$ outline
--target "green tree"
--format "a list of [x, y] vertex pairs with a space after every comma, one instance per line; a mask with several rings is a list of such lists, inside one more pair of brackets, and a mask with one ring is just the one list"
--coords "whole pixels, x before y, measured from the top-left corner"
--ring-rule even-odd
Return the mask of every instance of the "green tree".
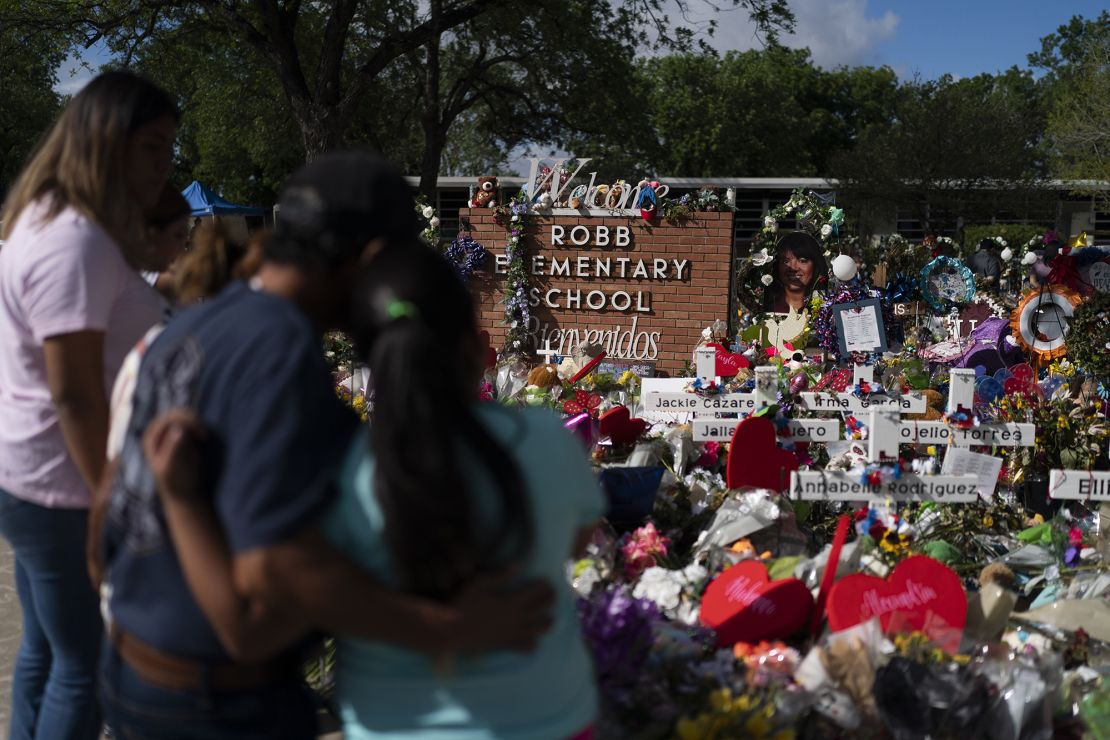
[[898, 79], [889, 68], [859, 68], [825, 71], [813, 66], [807, 51], [773, 46], [766, 49], [741, 52], [682, 54], [646, 59], [638, 63], [632, 89], [636, 94], [621, 96], [615, 103], [620, 109], [598, 118], [618, 123], [568, 139], [568, 148], [590, 155], [600, 155], [605, 164], [619, 163], [618, 170], [624, 174], [639, 171], [695, 177], [744, 176], [807, 176], [827, 174], [831, 155], [851, 146], [860, 129], [891, 119]]
[[[283, 95], [284, 104], [298, 129], [305, 157], [360, 139], [385, 141], [395, 136], [397, 127], [420, 126], [424, 140], [419, 160], [424, 190], [429, 188], [446, 147], [447, 135], [456, 121], [479, 122], [507, 141], [555, 123], [544, 101], [560, 97], [573, 100], [573, 93], [554, 84], [566, 85], [573, 63], [565, 45], [578, 44], [578, 49], [612, 50], [612, 44], [581, 45], [581, 37], [602, 43], [612, 33], [622, 47], [689, 48], [696, 42], [696, 30], [683, 22], [673, 24], [663, 11], [675, 6], [684, 19], [694, 1], [715, 8], [708, 0], [622, 0], [612, 3], [590, 3], [585, 0], [557, 0], [531, 5], [512, 0], [339, 0], [323, 3], [275, 0], [123, 0], [0, 3], [0, 23], [52, 28], [81, 44], [104, 38], [126, 66], [169, 38], [186, 45], [203, 36], [222, 44], [246, 64], [264, 64]], [[793, 25], [785, 0], [727, 0], [722, 6], [745, 8], [770, 40]], [[381, 105], [419, 92], [419, 116], [378, 128], [357, 121], [370, 105], [377, 106], [372, 118], [394, 113]], [[407, 58], [419, 76], [396, 74]], [[606, 61], [588, 55], [575, 61], [584, 67]], [[402, 80], [403, 87], [386, 91], [388, 82]]]
[[867, 220], [877, 212], [907, 205], [927, 228], [942, 231], [956, 230], [964, 221], [989, 220], [997, 212], [1022, 212], [1045, 196], [1040, 186], [1044, 170], [1039, 148], [1046, 121], [1037, 85], [1029, 72], [1013, 69], [998, 75], [982, 75], [957, 81], [947, 75], [935, 81], [913, 81], [902, 85], [897, 94], [892, 121], [864, 127], [854, 148], [836, 156], [831, 169], [847, 202]]
[[1041, 50], [1029, 56], [1030, 64], [1045, 71], [1041, 84], [1052, 104], [1047, 124], [1045, 148], [1046, 156], [1053, 176], [1076, 183], [1075, 192], [1093, 196], [1110, 209], [1110, 193], [1105, 190], [1105, 183], [1110, 182], [1110, 56], [1110, 13], [1104, 11], [1095, 19], [1089, 21], [1077, 15], [1056, 31], [1043, 38]]
[[38, 30], [0, 25], [0, 101], [0, 169], [0, 199], [4, 196], [21, 169], [25, 160], [58, 113], [62, 98], [52, 89], [58, 81], [56, 71], [65, 57], [65, 45], [52, 35]]

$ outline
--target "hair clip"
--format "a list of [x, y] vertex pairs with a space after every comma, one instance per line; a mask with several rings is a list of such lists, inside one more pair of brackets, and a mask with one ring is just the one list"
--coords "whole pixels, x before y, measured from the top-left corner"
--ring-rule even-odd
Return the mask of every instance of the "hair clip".
[[414, 319], [418, 317], [419, 312], [414, 304], [408, 301], [398, 300], [392, 300], [386, 309], [390, 319], [394, 320], [405, 317]]

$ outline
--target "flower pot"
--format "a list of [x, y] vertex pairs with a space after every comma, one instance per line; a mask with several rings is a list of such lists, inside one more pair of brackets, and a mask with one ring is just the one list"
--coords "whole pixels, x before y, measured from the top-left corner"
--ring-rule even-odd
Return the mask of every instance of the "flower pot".
[[659, 465], [647, 467], [613, 467], [603, 469], [600, 474], [600, 481], [608, 500], [607, 518], [614, 526], [629, 525], [637, 525], [649, 516], [653, 510], [656, 494], [665, 469]]

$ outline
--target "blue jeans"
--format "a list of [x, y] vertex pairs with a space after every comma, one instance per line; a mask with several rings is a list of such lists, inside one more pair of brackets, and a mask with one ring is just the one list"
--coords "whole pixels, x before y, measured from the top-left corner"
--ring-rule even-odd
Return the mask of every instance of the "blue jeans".
[[290, 676], [289, 680], [250, 691], [226, 692], [189, 692], [166, 689], [145, 681], [121, 658], [109, 642], [102, 649], [100, 676], [101, 701], [107, 725], [118, 740], [314, 740], [317, 734], [315, 703], [309, 691], [298, 675]]
[[101, 730], [100, 714], [96, 699], [96, 668], [103, 631], [96, 593], [91, 584], [86, 566], [87, 510], [47, 508], [22, 500], [0, 490], [0, 534], [10, 543], [15, 557], [15, 579], [22, 612], [23, 632], [12, 680], [10, 739], [17, 740], [64, 738], [71, 740], [97, 739]]

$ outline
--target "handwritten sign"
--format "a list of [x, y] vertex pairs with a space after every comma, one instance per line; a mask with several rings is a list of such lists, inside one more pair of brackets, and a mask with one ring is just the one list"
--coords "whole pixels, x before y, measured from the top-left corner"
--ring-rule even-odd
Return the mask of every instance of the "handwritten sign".
[[1077, 470], [1067, 470], [1055, 469], [1050, 471], [1049, 490], [1050, 499], [1070, 499], [1100, 501], [1110, 501], [1110, 472], [1101, 472]]
[[942, 476], [921, 476], [913, 474], [903, 474], [899, 479], [876, 485], [870, 485], [862, 481], [860, 472], [842, 471], [806, 471], [792, 473], [789, 493], [790, 497], [799, 500], [831, 500], [880, 502], [889, 499], [898, 502], [921, 501], [954, 502], [968, 502], [977, 500], [978, 477], [974, 475]]

